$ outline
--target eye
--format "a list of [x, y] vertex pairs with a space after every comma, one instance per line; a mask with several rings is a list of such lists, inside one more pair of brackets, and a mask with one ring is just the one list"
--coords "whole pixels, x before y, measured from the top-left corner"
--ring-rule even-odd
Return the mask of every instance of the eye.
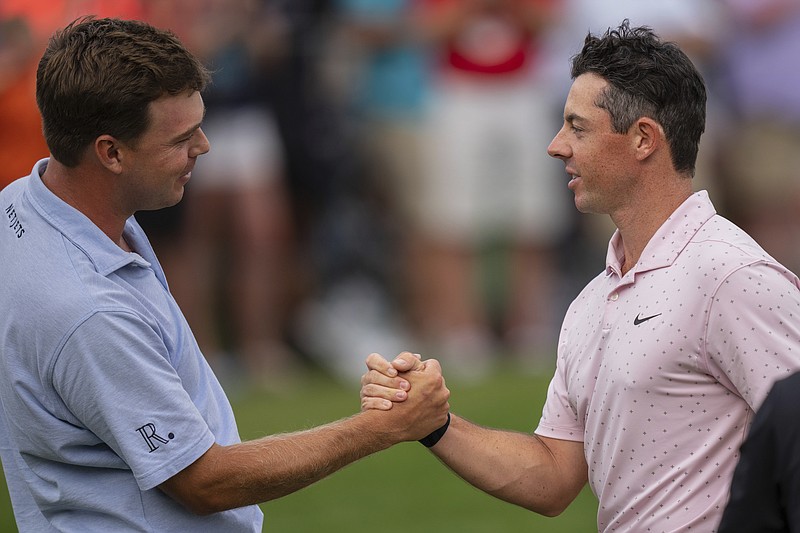
[[198, 126], [197, 128], [193, 129], [180, 138], [176, 141], [176, 145], [180, 145], [185, 144], [191, 141], [197, 134], [200, 129]]

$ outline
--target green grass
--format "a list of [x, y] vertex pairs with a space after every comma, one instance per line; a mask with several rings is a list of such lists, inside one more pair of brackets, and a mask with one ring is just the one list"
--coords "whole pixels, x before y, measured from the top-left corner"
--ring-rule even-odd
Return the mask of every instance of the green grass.
[[[360, 461], [316, 484], [284, 498], [261, 505], [266, 515], [264, 531], [298, 533], [328, 531], [399, 533], [432, 531], [467, 533], [537, 531], [576, 533], [594, 531], [597, 506], [595, 498], [587, 488], [564, 514], [556, 518], [546, 518], [488, 496], [459, 479], [418, 443], [406, 443]], [[243, 393], [233, 399], [242, 439], [250, 439], [273, 433], [299, 430], [353, 414], [359, 409], [358, 384], [346, 387], [315, 373], [298, 388], [278, 395], [261, 393]], [[534, 428], [540, 415], [548, 381], [547, 377], [531, 377], [505, 367], [480, 384], [469, 384], [448, 380], [453, 411], [479, 424], [529, 432]], [[0, 492], [0, 532], [16, 531], [8, 497], [3, 483]]]

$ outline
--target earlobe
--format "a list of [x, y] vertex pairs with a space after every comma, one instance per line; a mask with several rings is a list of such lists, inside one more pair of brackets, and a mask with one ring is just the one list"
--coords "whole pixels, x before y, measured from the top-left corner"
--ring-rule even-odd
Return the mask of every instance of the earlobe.
[[94, 146], [95, 154], [100, 164], [115, 174], [121, 173], [123, 168], [122, 163], [124, 150], [122, 148], [118, 140], [111, 136], [107, 135], [99, 136], [95, 141]]

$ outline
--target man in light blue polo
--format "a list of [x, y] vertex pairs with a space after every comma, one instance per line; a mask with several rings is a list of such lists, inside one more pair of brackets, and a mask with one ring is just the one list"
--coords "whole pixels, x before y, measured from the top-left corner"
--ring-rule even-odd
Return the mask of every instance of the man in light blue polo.
[[261, 531], [263, 517], [256, 504], [291, 493], [364, 456], [403, 441], [420, 439], [446, 423], [448, 394], [437, 363], [407, 378], [409, 407], [396, 415], [371, 411], [307, 431], [241, 443], [230, 404], [198, 348], [183, 315], [170, 294], [164, 274], [133, 213], [175, 205], [181, 198], [197, 158], [211, 147], [200, 126], [205, 112], [201, 93], [209, 78], [203, 66], [170, 34], [140, 22], [89, 18], [76, 21], [52, 38], [38, 68], [37, 97], [51, 157], [36, 163], [30, 176], [17, 180], [0, 192], [0, 203], [5, 223], [0, 226], [0, 452], [18, 527], [23, 531]]

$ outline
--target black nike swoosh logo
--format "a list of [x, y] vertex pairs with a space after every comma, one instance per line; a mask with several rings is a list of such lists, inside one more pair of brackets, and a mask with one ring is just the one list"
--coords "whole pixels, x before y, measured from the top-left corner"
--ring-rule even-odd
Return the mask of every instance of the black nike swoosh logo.
[[639, 325], [642, 323], [652, 319], [661, 315], [663, 313], [659, 313], [654, 315], [646, 317], [640, 318], [639, 314], [638, 313], [633, 322], [634, 325]]

